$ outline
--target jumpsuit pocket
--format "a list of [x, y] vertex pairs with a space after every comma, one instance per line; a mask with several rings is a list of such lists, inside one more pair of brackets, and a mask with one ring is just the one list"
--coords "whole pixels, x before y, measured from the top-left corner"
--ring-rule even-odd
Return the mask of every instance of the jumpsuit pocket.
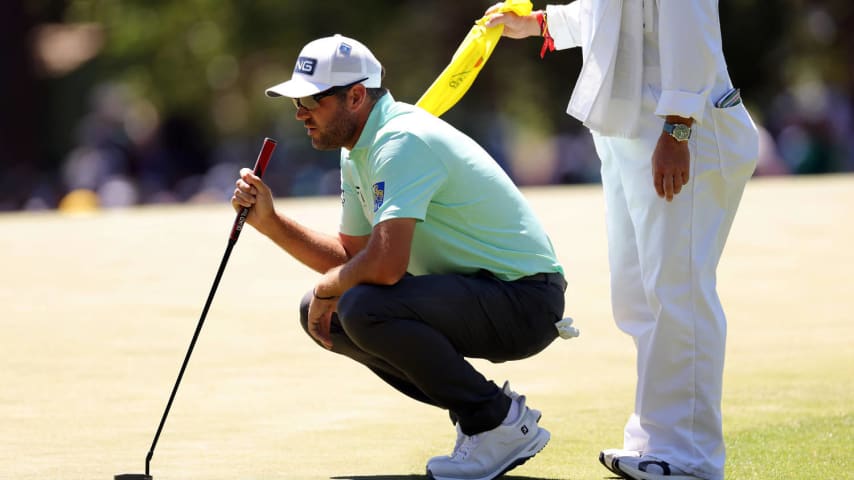
[[715, 142], [717, 149], [723, 178], [728, 181], [745, 181], [753, 175], [758, 158], [759, 139], [757, 129], [743, 103], [739, 103], [725, 108], [712, 107]]

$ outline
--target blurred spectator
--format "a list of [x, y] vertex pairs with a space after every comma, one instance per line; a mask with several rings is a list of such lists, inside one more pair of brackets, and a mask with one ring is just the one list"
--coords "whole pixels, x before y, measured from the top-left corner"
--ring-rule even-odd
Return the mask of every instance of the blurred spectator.
[[554, 175], [553, 183], [565, 184], [596, 183], [600, 181], [600, 161], [594, 145], [592, 137], [586, 129], [577, 132], [557, 135], [554, 139], [556, 144], [555, 151], [558, 157]]
[[[397, 99], [414, 102], [441, 71], [483, 6], [474, 2], [435, 0], [435, 8], [425, 10], [419, 2], [361, 1], [358, 8], [343, 0], [287, 3], [287, 8], [273, 8], [263, 2], [222, 2], [203, 0], [193, 11], [182, 2], [165, 2], [155, 10], [147, 3], [122, 0], [107, 2], [6, 0], [0, 20], [0, 162], [0, 211], [56, 208], [67, 193], [92, 191], [101, 207], [112, 208], [138, 204], [227, 201], [233, 188], [231, 179], [241, 167], [252, 164], [264, 135], [281, 140], [266, 176], [277, 195], [336, 195], [338, 191], [338, 156], [289, 141], [304, 134], [287, 103], [266, 100], [262, 91], [291, 69], [281, 59], [291, 58], [305, 39], [339, 30], [384, 46], [388, 84]], [[854, 11], [846, 0], [810, 1], [796, 8], [776, 0], [765, 2], [722, 2], [724, 34], [735, 47], [727, 50], [728, 60], [757, 119], [761, 119], [761, 156], [756, 175], [811, 174], [854, 171], [854, 58], [848, 52], [854, 41]], [[444, 118], [479, 141], [520, 185], [599, 182], [599, 165], [589, 135], [548, 103], [566, 104], [565, 81], [577, 75], [581, 57], [539, 65], [538, 45], [502, 42], [463, 101]], [[329, 10], [349, 13], [327, 18], [322, 25], [299, 19], [318, 18]], [[767, 12], [762, 23], [739, 29], [759, 12]], [[564, 69], [543, 76], [543, 67]]]
[[791, 170], [788, 165], [783, 160], [780, 155], [775, 141], [772, 135], [762, 125], [757, 125], [759, 137], [759, 156], [755, 173], [758, 176], [768, 176], [789, 174]]
[[775, 138], [780, 157], [784, 161], [789, 172], [799, 174], [818, 174], [849, 170], [851, 166], [852, 144], [850, 139], [854, 130], [852, 123], [852, 100], [849, 94], [831, 87], [819, 79], [811, 77], [800, 81], [777, 95], [774, 99], [766, 117], [766, 126]]

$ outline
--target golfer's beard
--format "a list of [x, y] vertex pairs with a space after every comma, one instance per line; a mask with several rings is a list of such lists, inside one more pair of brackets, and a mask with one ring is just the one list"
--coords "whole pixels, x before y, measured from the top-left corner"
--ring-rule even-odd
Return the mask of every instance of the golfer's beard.
[[349, 144], [356, 132], [357, 128], [355, 117], [351, 115], [342, 107], [338, 111], [331, 122], [322, 130], [318, 129], [318, 135], [312, 139], [312, 146], [318, 150], [332, 150], [337, 149]]

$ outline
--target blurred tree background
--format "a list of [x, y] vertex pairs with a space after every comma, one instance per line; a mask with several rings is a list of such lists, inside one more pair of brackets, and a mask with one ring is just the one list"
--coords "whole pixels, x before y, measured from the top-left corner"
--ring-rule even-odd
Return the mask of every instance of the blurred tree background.
[[[228, 200], [239, 167], [252, 165], [265, 135], [281, 141], [266, 177], [277, 196], [338, 194], [337, 152], [314, 152], [289, 101], [264, 97], [265, 88], [289, 78], [298, 51], [310, 40], [340, 32], [366, 43], [387, 68], [386, 83], [397, 100], [414, 103], [440, 73], [471, 26], [494, 1], [410, 0], [321, 0], [3, 0], [0, 15], [0, 210], [56, 208], [71, 191], [94, 191], [103, 207], [153, 203]], [[849, 0], [722, 0], [720, 6], [725, 51], [732, 76], [763, 133], [759, 175], [854, 171], [854, 56], [854, 7]], [[598, 161], [586, 130], [564, 113], [581, 61], [578, 49], [551, 53], [539, 60], [540, 40], [503, 40], [463, 101], [442, 117], [480, 141], [521, 185], [598, 182]], [[534, 8], [545, 8], [545, 2], [534, 1]]]

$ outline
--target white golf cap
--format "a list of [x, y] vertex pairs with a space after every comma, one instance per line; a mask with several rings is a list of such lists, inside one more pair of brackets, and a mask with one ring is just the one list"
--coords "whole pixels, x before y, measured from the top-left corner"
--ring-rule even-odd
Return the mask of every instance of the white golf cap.
[[382, 74], [382, 66], [366, 46], [356, 40], [338, 34], [315, 40], [304, 46], [299, 55], [291, 79], [267, 89], [265, 94], [270, 97], [282, 97], [299, 98], [322, 92], [332, 87], [351, 84], [361, 81], [367, 88], [377, 88], [381, 86]]

